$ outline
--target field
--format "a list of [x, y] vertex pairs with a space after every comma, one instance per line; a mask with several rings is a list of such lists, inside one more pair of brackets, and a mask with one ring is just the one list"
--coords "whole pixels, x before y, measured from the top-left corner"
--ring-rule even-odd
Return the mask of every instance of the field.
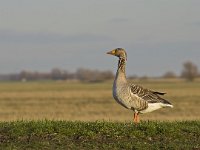
[[[98, 83], [85, 83], [61, 81], [43, 81], [39, 82], [0, 82], [0, 121], [29, 120], [39, 120], [44, 119], [73, 121], [77, 120], [82, 121], [94, 121], [98, 120], [111, 121], [132, 121], [133, 112], [122, 107], [116, 103], [112, 97], [112, 82]], [[174, 107], [173, 109], [168, 108], [159, 110], [151, 113], [142, 115], [140, 116], [141, 120], [157, 120], [162, 121], [200, 120], [200, 82], [189, 82], [174, 80], [148, 80], [146, 81], [136, 81], [136, 84], [139, 84], [145, 87], [163, 92], [166, 92], [165, 98], [169, 100], [173, 103]]]
[[122, 107], [116, 103], [112, 97], [112, 82], [96, 83], [85, 83], [61, 81], [20, 82], [0, 82], [0, 149], [142, 149], [189, 149], [200, 150], [200, 143], [200, 82], [187, 82], [179, 80], [148, 80], [144, 81], [136, 81], [136, 83], [148, 88], [169, 93], [164, 97], [174, 104], [174, 109], [163, 109], [147, 114], [141, 115], [141, 124], [132, 124], [133, 112]]

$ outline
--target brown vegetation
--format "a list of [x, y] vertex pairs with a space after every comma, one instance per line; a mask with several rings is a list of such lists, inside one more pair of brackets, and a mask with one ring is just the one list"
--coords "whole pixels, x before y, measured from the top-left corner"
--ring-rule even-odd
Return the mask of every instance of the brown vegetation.
[[[67, 81], [53, 81], [49, 82], [25, 82], [27, 83], [19, 82], [4, 82], [0, 83], [0, 121], [24, 119], [33, 120], [44, 119], [67, 120], [82, 120], [86, 121], [103, 120], [128, 121], [132, 121], [133, 112], [118, 105], [112, 97], [112, 82], [97, 83], [93, 84]], [[200, 102], [200, 91], [199, 93], [200, 86], [199, 82], [186, 82], [176, 79], [174, 80], [149, 80], [144, 82], [140, 81], [135, 83], [145, 86], [145, 87], [163, 92], [167, 92], [165, 98], [170, 100], [174, 104], [174, 109], [163, 109], [147, 114], [141, 115], [141, 120], [185, 120], [200, 119], [200, 112], [199, 108]]]

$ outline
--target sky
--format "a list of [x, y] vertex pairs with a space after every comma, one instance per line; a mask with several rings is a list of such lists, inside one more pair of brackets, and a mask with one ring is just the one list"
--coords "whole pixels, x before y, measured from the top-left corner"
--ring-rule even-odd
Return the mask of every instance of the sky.
[[200, 0], [103, 0], [99, 1], [95, 0], [0, 0], [0, 74], [19, 72], [22, 70], [39, 71], [49, 71], [55, 67], [70, 71], [72, 72], [79, 68], [83, 68], [103, 70], [110, 70], [116, 73], [117, 65], [117, 58], [107, 55], [106, 52], [119, 47], [126, 49], [128, 55], [127, 70], [127, 75], [152, 76], [159, 76], [168, 71], [172, 71], [179, 75], [181, 71], [183, 63], [189, 60], [196, 64], [200, 68]]

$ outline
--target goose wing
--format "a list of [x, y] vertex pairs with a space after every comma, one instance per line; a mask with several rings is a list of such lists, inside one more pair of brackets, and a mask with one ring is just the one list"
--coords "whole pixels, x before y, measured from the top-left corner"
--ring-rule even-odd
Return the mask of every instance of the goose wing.
[[162, 95], [166, 94], [166, 93], [154, 91], [147, 89], [144, 88], [138, 85], [133, 85], [129, 86], [131, 87], [131, 94], [138, 96], [140, 98], [148, 103], [158, 103], [171, 104], [168, 101], [160, 97], [159, 95]]

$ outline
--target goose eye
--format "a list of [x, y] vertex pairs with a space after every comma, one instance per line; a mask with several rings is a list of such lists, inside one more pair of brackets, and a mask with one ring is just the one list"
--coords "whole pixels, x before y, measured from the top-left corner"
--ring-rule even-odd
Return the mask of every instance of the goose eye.
[[120, 50], [120, 48], [116, 48], [116, 51]]

